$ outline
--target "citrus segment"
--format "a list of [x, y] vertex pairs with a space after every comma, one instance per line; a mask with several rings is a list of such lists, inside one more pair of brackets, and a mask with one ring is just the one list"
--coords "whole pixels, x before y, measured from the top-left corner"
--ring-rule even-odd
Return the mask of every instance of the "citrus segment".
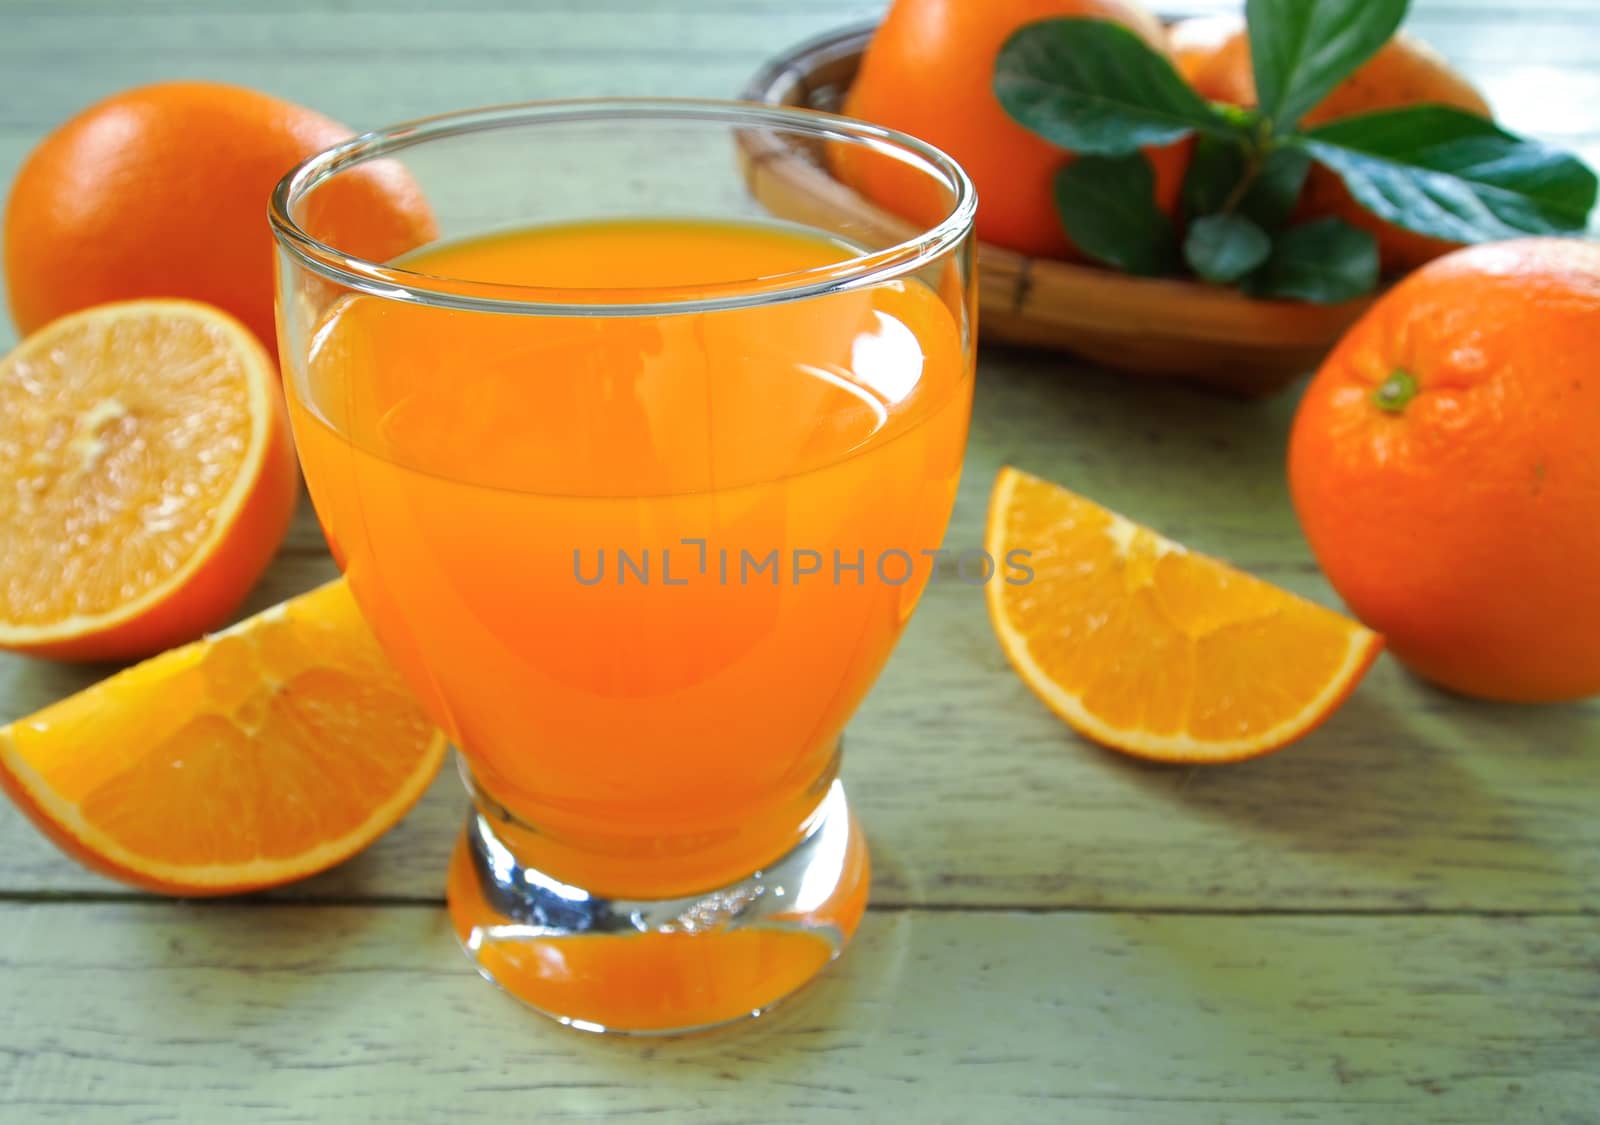
[[1002, 470], [991, 500], [986, 547], [995, 559], [1025, 558], [1033, 576], [1026, 582], [996, 578], [986, 588], [991, 617], [1004, 652], [1033, 691], [1075, 729], [1100, 743], [1137, 755], [1167, 761], [1206, 762], [1243, 759], [1273, 750], [1309, 731], [1331, 713], [1358, 681], [1382, 647], [1381, 637], [1333, 612], [1185, 548], [1049, 482], [1009, 468]]
[[61, 657], [106, 660], [143, 656], [194, 638], [225, 621], [257, 580], [286, 534], [298, 495], [297, 473], [275, 366], [244, 326], [216, 309], [191, 302], [163, 300], [105, 305], [60, 319], [29, 338], [0, 362], [0, 570], [0, 647]]
[[0, 730], [0, 781], [43, 831], [72, 856], [96, 870], [147, 889], [184, 894], [236, 893], [304, 878], [355, 854], [399, 820], [435, 775], [447, 745], [388, 665], [341, 579], [249, 619], [225, 632], [154, 658]]

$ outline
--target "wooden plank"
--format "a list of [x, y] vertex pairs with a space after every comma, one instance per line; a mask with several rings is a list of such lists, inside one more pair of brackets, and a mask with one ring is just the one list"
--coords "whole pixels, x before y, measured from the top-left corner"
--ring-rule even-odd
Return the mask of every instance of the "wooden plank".
[[[1509, 24], [1526, 20], [1563, 19], [1575, 27], [1589, 27], [1594, 10], [1592, 0], [1523, 0], [1513, 6], [1502, 0], [1412, 0], [1410, 17], [1452, 21], [1491, 20]], [[341, 0], [335, 5], [323, 0], [279, 0], [270, 7], [278, 14], [320, 16], [333, 12], [404, 19], [438, 11], [435, 0]], [[127, 10], [126, 0], [74, 0], [69, 7], [58, 0], [7, 0], [7, 16], [51, 15], [84, 23]], [[535, 13], [544, 19], [573, 16], [570, 0], [463, 0], [451, 8], [463, 21], [478, 21], [507, 14]], [[139, 10], [153, 18], [225, 15], [248, 18], [258, 15], [261, 5], [243, 0], [141, 0]], [[792, 0], [697, 0], [683, 9], [712, 22], [726, 15], [758, 14], [763, 18], [781, 17], [796, 10]], [[586, 0], [583, 13], [647, 16], [670, 6], [669, 0]], [[1243, 0], [1149, 0], [1146, 5], [1159, 12], [1172, 15], [1239, 10]], [[888, 0], [808, 0], [803, 7], [819, 16], [882, 11]]]
[[[86, 21], [82, 4], [12, 12], [7, 40], [0, 40], [0, 58], [41, 61], [52, 56], [110, 56], [120, 43], [155, 55], [154, 60], [306, 51], [315, 54], [361, 55], [395, 64], [439, 55], [437, 44], [448, 43], [455, 52], [492, 60], [516, 51], [532, 61], [572, 54], [605, 55], [612, 64], [626, 65], [631, 54], [692, 56], [699, 53], [735, 54], [779, 46], [778, 37], [877, 18], [883, 6], [862, 0], [845, 0], [827, 5], [729, 5], [720, 9], [697, 6], [698, 19], [687, 19], [675, 5], [602, 3], [588, 7], [585, 19], [562, 18], [533, 7], [507, 8], [464, 20], [459, 10], [424, 9], [380, 19], [359, 7], [319, 8], [304, 19], [288, 22], [281, 13], [211, 4], [189, 11], [176, 23], [173, 13], [156, 13], [149, 4], [99, 11]], [[1574, 33], [1585, 21], [1560, 10], [1465, 10], [1424, 2], [1415, 5], [1404, 26], [1455, 56], [1452, 44], [1466, 57], [1529, 59], [1518, 50], [1535, 44], [1560, 52], [1551, 62], [1566, 61], [1576, 52], [1595, 53], [1595, 43]], [[1206, 14], [1218, 5], [1171, 5], [1172, 15]]]
[[[525, 52], [504, 52], [481, 59], [444, 54], [403, 61], [404, 79], [357, 50], [306, 49], [286, 54], [271, 52], [200, 55], [192, 51], [152, 57], [119, 54], [63, 55], [29, 71], [28, 81], [9, 89], [0, 111], [0, 125], [39, 136], [96, 100], [126, 88], [167, 79], [227, 80], [312, 106], [356, 129], [376, 128], [397, 121], [474, 106], [553, 98], [664, 94], [716, 97], [734, 97], [765, 54], [759, 51], [745, 55], [698, 54], [687, 57], [671, 54], [625, 56], [616, 70], [597, 65], [595, 54], [574, 58]], [[332, 89], [323, 77], [331, 70], [345, 75]], [[789, 43], [789, 36], [772, 42], [772, 53]]]
[[[1009, 670], [990, 632], [980, 592], [945, 573], [931, 588], [888, 670], [849, 732], [846, 777], [874, 842], [878, 900], [919, 904], [1032, 904], [1168, 908], [1593, 910], [1600, 899], [1600, 819], [1593, 815], [1592, 787], [1600, 771], [1600, 703], [1521, 710], [1464, 702], [1424, 688], [1385, 658], [1347, 707], [1307, 741], [1276, 756], [1232, 768], [1183, 770], [1141, 765], [1092, 748], [1053, 719]], [[1325, 603], [1334, 600], [1309, 558], [1288, 503], [1280, 462], [1293, 400], [1244, 403], [1090, 374], [1048, 355], [995, 351], [984, 356], [966, 471], [947, 544], [959, 550], [980, 545], [988, 487], [1005, 461], [1056, 479], [1187, 541]], [[438, 896], [446, 856], [463, 808], [454, 779], [446, 777], [403, 825], [357, 863], [293, 891], [309, 896]], [[0, 809], [0, 890], [78, 892], [107, 886], [56, 855], [12, 809]], [[0, 721], [25, 714], [86, 679], [82, 670], [0, 656]], [[332, 573], [304, 509], [293, 547], [252, 600], [258, 607], [309, 587]]]
[[0, 916], [0, 1103], [28, 1122], [378, 1121], [689, 1117], [697, 1121], [1063, 1121], [1133, 1125], [1313, 1122], [1589, 1123], [1600, 1100], [1600, 939], [1590, 921], [1553, 919], [1227, 918], [915, 913], [870, 916], [856, 945], [813, 989], [740, 1031], [680, 1040], [598, 1040], [549, 1025], [476, 979], [456, 949], [440, 912], [423, 909], [11, 905]]
[[[283, 10], [266, 11], [247, 4], [106, 5], [77, 2], [71, 5], [47, 2], [44, 6], [10, 4], [7, 39], [0, 40], [0, 57], [38, 65], [55, 56], [110, 56], [134, 47], [154, 64], [180, 56], [191, 62], [236, 55], [301, 53], [363, 57], [392, 64], [421, 60], [450, 61], [440, 47], [487, 62], [515, 53], [531, 61], [590, 54], [594, 70], [626, 68], [632, 54], [692, 56], [703, 53], [739, 54], [782, 46], [780, 38], [878, 17], [884, 6], [871, 0], [838, 0], [800, 5], [772, 0], [696, 4], [691, 16], [675, 5], [639, 0], [606, 0], [586, 5], [582, 20], [541, 5], [480, 6], [467, 13], [424, 5], [402, 13], [381, 2], [382, 19], [368, 5], [311, 3], [301, 19], [285, 20]], [[1593, 12], [1554, 5], [1483, 5], [1417, 0], [1404, 25], [1453, 57], [1560, 63], [1591, 56], [1598, 49], [1592, 37], [1574, 33], [1593, 27]], [[1238, 4], [1199, 1], [1154, 5], [1170, 17], [1238, 9]], [[1556, 54], [1528, 54], [1529, 48]]]

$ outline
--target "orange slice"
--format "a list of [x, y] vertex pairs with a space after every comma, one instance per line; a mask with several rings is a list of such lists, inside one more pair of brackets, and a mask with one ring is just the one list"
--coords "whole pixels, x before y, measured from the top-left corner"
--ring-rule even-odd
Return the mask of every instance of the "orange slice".
[[0, 640], [0, 647], [69, 659], [107, 660], [139, 658], [194, 638], [226, 621], [256, 582], [286, 534], [298, 496], [297, 472], [276, 367], [251, 333], [226, 313], [192, 301], [152, 300], [99, 306], [53, 321], [0, 360]]
[[1109, 747], [1145, 758], [1171, 762], [1204, 763], [1244, 760], [1280, 748], [1322, 723], [1354, 688], [1383, 647], [1382, 638], [1347, 618], [1184, 547], [1045, 480], [1006, 467], [999, 475], [990, 503], [986, 548], [1001, 567], [986, 587], [990, 616], [1003, 650], [1029, 687], [1076, 731]]
[[446, 745], [385, 659], [343, 582], [338, 580], [244, 621], [222, 633], [154, 658], [0, 730], [0, 785], [61, 849], [95, 870], [148, 890], [187, 895], [238, 893], [296, 880], [330, 867], [364, 848], [400, 819], [437, 773]]

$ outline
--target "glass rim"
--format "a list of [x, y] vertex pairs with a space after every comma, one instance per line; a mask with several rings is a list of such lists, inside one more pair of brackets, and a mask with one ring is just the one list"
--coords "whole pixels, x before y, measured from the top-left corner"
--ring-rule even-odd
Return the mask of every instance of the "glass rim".
[[[443, 113], [366, 132], [316, 153], [294, 167], [277, 183], [270, 196], [269, 221], [277, 244], [304, 267], [349, 289], [384, 298], [452, 310], [543, 316], [634, 316], [710, 312], [758, 306], [852, 290], [900, 278], [946, 255], [971, 233], [977, 202], [974, 186], [962, 167], [937, 147], [897, 130], [822, 111], [717, 99], [607, 97], [523, 102]], [[291, 209], [303, 196], [350, 168], [435, 140], [518, 126], [588, 121], [653, 120], [727, 124], [732, 127], [781, 129], [865, 146], [884, 153], [908, 152], [947, 178], [954, 197], [950, 211], [939, 222], [884, 249], [861, 253], [836, 263], [757, 278], [693, 287], [645, 287], [595, 291], [617, 297], [589, 302], [570, 301], [571, 289], [444, 278], [356, 256], [311, 236], [291, 217]]]

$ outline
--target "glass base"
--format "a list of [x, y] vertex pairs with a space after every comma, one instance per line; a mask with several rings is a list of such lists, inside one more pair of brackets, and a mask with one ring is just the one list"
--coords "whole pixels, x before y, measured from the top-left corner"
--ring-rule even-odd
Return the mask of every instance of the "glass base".
[[842, 785], [835, 780], [798, 845], [781, 859], [728, 886], [681, 898], [632, 900], [602, 898], [521, 864], [480, 809], [470, 815], [451, 862], [448, 896], [451, 919], [462, 946], [483, 976], [540, 1012], [580, 1031], [673, 1034], [707, 1029], [761, 1013], [808, 982], [842, 951], [863, 914], [870, 877], [865, 839], [847, 804]]

